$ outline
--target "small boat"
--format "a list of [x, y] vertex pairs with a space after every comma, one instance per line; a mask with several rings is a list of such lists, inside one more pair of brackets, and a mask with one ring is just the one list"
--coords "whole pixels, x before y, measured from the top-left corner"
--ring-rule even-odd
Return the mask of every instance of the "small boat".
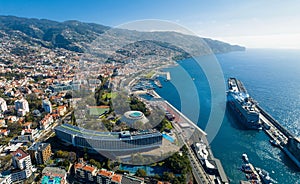
[[269, 141], [273, 147], [274, 146], [279, 147], [279, 144], [277, 143], [278, 142], [272, 139], [270, 140]]
[[264, 184], [274, 184], [279, 183], [270, 177], [268, 172], [263, 169], [257, 167], [255, 168], [259, 175], [261, 179]]
[[242, 154], [242, 159], [246, 162], [248, 163], [249, 161], [248, 157], [246, 153]]
[[243, 164], [241, 168], [242, 171], [246, 173], [253, 173], [253, 172], [249, 164]]
[[162, 86], [161, 82], [157, 79], [155, 80], [154, 81], [155, 85], [159, 87], [160, 88], [162, 88]]
[[246, 178], [249, 180], [258, 180], [258, 176], [256, 174], [252, 173], [250, 174], [246, 174]]

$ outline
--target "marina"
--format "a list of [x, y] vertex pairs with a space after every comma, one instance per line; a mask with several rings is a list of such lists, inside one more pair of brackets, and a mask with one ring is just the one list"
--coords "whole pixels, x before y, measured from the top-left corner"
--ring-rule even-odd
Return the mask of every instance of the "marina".
[[278, 182], [276, 181], [270, 177], [269, 173], [263, 169], [256, 167], [251, 163], [249, 161], [248, 157], [246, 153], [244, 153], [243, 155], [242, 153], [242, 158], [245, 163], [241, 167], [241, 171], [245, 173], [245, 177], [247, 178], [247, 181], [245, 181], [241, 180], [240, 182], [241, 184], [246, 183], [263, 184], [274, 184]]

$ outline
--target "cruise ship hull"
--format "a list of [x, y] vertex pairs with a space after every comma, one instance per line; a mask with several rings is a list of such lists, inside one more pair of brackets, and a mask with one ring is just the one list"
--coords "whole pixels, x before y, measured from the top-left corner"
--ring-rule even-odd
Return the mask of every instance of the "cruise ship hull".
[[[244, 127], [247, 129], [254, 129], [256, 130], [261, 128], [261, 126], [259, 122], [259, 112], [253, 110], [249, 110], [245, 109], [242, 104], [247, 99], [242, 99], [245, 100], [241, 102], [241, 98], [238, 96], [242, 96], [237, 93], [240, 93], [239, 88], [243, 88], [244, 92], [243, 90], [244, 94], [246, 92], [244, 86], [241, 86], [243, 87], [237, 85], [236, 90], [232, 90], [232, 83], [229, 82], [229, 90], [227, 93], [227, 105], [230, 109], [236, 118], [242, 125]], [[236, 79], [232, 79], [232, 78], [228, 80], [232, 80], [237, 81]]]

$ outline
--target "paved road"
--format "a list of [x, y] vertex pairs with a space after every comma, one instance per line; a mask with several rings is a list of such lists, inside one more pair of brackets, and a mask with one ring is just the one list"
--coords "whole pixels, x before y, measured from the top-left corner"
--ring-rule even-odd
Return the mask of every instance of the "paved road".
[[188, 149], [188, 156], [191, 163], [192, 169], [193, 174], [195, 179], [198, 184], [212, 184], [214, 183], [206, 173], [203, 168], [195, 154], [191, 148], [186, 142], [182, 136], [181, 134], [180, 136], [179, 136], [181, 140], [185, 145]]

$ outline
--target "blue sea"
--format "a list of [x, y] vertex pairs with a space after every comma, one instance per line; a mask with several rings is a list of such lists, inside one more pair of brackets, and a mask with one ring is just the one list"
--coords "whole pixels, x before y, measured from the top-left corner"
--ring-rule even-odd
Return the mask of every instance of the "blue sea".
[[[234, 52], [216, 55], [215, 59], [219, 64], [222, 70], [223, 79], [226, 83], [227, 77], [236, 77], [242, 81], [251, 96], [278, 121], [296, 135], [300, 136], [300, 50], [247, 49], [246, 51], [240, 52]], [[220, 159], [227, 174], [232, 183], [239, 183], [240, 180], [246, 180], [245, 175], [239, 170], [242, 164], [241, 154], [247, 153], [250, 161], [254, 166], [259, 167], [268, 171], [271, 177], [280, 183], [295, 184], [300, 184], [300, 171], [286, 155], [280, 150], [270, 145], [268, 136], [262, 131], [254, 131], [242, 129], [231, 114], [225, 109], [225, 114], [220, 123], [220, 129], [216, 126], [217, 132], [216, 136], [211, 137], [211, 147], [215, 156]], [[161, 80], [163, 88], [155, 89], [159, 94], [177, 108], [181, 110], [203, 130], [207, 127], [210, 117], [218, 116], [223, 113], [211, 111], [214, 96], [208, 78], [206, 71], [201, 68], [194, 59], [187, 59], [178, 62], [179, 65], [164, 70], [171, 72], [171, 81]], [[222, 100], [216, 101], [221, 104], [215, 104], [220, 108], [224, 108]], [[187, 73], [193, 84], [192, 86], [186, 79]], [[197, 59], [202, 61], [209, 60], [205, 57], [201, 57]], [[221, 86], [218, 90], [225, 94], [225, 90]]]

